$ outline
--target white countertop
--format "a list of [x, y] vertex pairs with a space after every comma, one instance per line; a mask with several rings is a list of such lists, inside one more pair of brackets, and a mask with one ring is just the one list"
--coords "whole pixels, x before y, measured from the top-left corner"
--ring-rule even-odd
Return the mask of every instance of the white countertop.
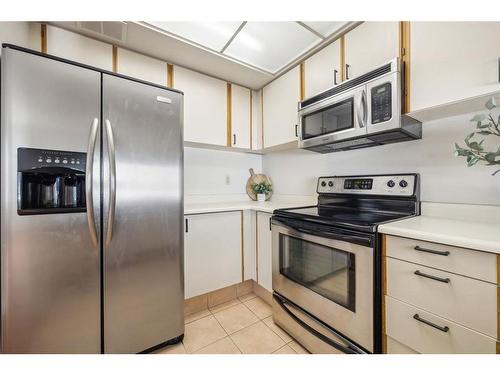
[[263, 202], [258, 202], [249, 200], [233, 201], [209, 202], [195, 202], [185, 203], [184, 208], [184, 215], [194, 214], [242, 210], [252, 210], [271, 213], [276, 209], [283, 208], [298, 207], [312, 205], [316, 205], [316, 197], [310, 196], [301, 197], [295, 196], [288, 197], [284, 196], [278, 197], [273, 196], [269, 201]]
[[423, 215], [415, 217], [381, 225], [378, 228], [380, 233], [410, 238], [478, 250], [500, 254], [500, 222], [496, 221], [491, 222], [429, 216]]

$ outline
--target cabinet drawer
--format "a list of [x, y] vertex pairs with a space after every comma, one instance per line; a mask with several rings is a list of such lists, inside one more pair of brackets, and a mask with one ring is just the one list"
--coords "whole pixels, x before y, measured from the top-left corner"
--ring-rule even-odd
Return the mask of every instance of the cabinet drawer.
[[403, 344], [389, 336], [386, 337], [387, 343], [387, 347], [386, 354], [419, 354], [418, 352], [407, 346]]
[[497, 268], [496, 254], [494, 254], [429, 242], [393, 236], [386, 236], [386, 255], [392, 257], [428, 266], [494, 283], [497, 283]]
[[497, 337], [497, 285], [403, 261], [386, 257], [387, 267], [387, 294], [393, 297], [446, 318], [495, 338]]
[[[487, 336], [464, 327], [460, 325], [427, 312], [390, 297], [386, 295], [385, 299], [386, 305], [386, 334], [406, 346], [418, 352], [426, 354], [495, 354], [497, 350], [497, 341]], [[429, 323], [442, 328], [447, 327], [447, 333], [441, 330], [416, 319], [416, 318], [424, 320]]]

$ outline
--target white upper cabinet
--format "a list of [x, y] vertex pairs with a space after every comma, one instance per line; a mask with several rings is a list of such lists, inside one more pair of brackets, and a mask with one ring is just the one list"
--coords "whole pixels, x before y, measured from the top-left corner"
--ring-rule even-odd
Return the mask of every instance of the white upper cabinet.
[[414, 111], [472, 97], [489, 93], [500, 90], [499, 74], [500, 42], [500, 22], [411, 22], [411, 35], [410, 103], [410, 111]]
[[345, 78], [350, 79], [358, 76], [382, 65], [390, 60], [399, 56], [399, 22], [365, 22], [349, 32], [344, 36], [345, 44]]
[[296, 131], [296, 126], [298, 122], [297, 106], [300, 99], [300, 67], [298, 66], [272, 82], [263, 88], [263, 147], [265, 148], [287, 143], [293, 141], [297, 140]]
[[167, 85], [167, 65], [165, 62], [127, 50], [118, 47], [117, 52], [117, 73], [140, 79], [146, 81], [165, 86]]
[[251, 144], [253, 150], [258, 150], [262, 149], [262, 90], [257, 91], [253, 90], [252, 93], [252, 104], [251, 108], [252, 114], [252, 131], [251, 136], [252, 134], [252, 140]]
[[231, 87], [231, 127], [232, 125], [231, 144], [232, 147], [250, 149], [250, 144], [251, 122], [250, 118], [251, 114], [251, 94], [250, 89], [232, 84]]
[[201, 143], [224, 146], [227, 146], [227, 85], [224, 81], [201, 74], [178, 66], [174, 66], [174, 79], [173, 77], [174, 88], [184, 92], [184, 141]]
[[95, 40], [81, 35], [48, 25], [47, 26], [47, 53], [53, 55], [103, 69], [111, 71], [113, 66], [112, 59], [112, 45]]
[[311, 97], [341, 82], [341, 65], [340, 40], [335, 41], [312, 56], [305, 61], [305, 71], [304, 75], [305, 81], [305, 98]]

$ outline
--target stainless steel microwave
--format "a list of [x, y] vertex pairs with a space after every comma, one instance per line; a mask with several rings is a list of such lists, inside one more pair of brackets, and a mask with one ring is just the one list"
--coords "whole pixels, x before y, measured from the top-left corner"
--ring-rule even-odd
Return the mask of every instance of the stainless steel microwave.
[[376, 69], [360, 76], [346, 81], [312, 97], [299, 102], [298, 108], [299, 134], [299, 147], [313, 151], [323, 153], [367, 147], [422, 138], [421, 123], [405, 114], [401, 113], [401, 109], [403, 78], [398, 59], [396, 58]]

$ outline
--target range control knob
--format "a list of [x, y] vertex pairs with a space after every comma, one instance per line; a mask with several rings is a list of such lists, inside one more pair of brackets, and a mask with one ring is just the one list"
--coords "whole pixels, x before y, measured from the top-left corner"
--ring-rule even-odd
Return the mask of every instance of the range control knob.
[[389, 180], [387, 183], [387, 186], [391, 188], [395, 186], [395, 182], [393, 180]]
[[329, 187], [333, 187], [334, 184], [333, 181], [329, 181], [328, 184]]
[[405, 188], [409, 185], [408, 184], [406, 180], [401, 180], [399, 183], [400, 187]]
[[322, 187], [325, 187], [326, 186], [326, 182], [324, 181], [322, 181], [321, 184]]

